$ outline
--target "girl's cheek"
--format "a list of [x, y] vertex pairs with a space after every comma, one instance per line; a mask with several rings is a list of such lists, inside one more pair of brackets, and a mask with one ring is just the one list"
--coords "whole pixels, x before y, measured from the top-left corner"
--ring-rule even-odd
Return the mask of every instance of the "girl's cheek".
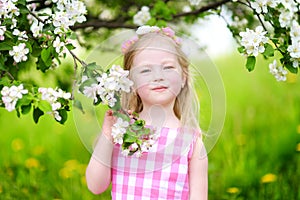
[[145, 85], [143, 86], [138, 87], [140, 88], [136, 88], [136, 91], [139, 96], [143, 99], [145, 98], [143, 97], [148, 97], [149, 95], [149, 90], [147, 90], [147, 86]]
[[134, 80], [133, 79], [134, 85], [134, 89], [136, 90], [140, 90], [138, 89], [143, 88], [147, 86], [148, 86], [150, 81], [145, 79], [139, 78]]

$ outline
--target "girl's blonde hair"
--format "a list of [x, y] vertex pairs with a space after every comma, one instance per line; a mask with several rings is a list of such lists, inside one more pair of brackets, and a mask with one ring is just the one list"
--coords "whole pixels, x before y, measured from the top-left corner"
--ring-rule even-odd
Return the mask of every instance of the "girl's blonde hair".
[[[168, 51], [176, 55], [182, 70], [183, 76], [186, 80], [184, 86], [179, 93], [176, 98], [173, 110], [175, 114], [181, 122], [182, 126], [186, 126], [190, 127], [199, 128], [198, 120], [199, 118], [199, 104], [197, 96], [193, 87], [191, 73], [189, 69], [189, 64], [188, 60], [186, 56], [179, 45], [171, 38], [161, 33], [148, 33], [141, 36], [135, 43], [130, 46], [124, 55], [123, 65], [125, 70], [130, 70], [133, 64], [134, 57], [142, 50], [147, 48], [156, 49]], [[142, 112], [143, 107], [141, 99], [137, 93], [133, 92], [131, 93], [124, 93], [122, 97], [122, 105], [124, 109], [128, 109], [138, 113]], [[165, 49], [165, 44], [172, 48]], [[153, 48], [153, 44], [156, 46]]]

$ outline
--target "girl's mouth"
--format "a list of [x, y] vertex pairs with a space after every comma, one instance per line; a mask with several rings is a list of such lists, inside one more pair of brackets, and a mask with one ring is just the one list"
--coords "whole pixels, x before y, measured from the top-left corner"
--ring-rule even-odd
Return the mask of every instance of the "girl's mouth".
[[165, 86], [158, 86], [152, 89], [152, 90], [157, 92], [161, 92], [166, 90], [169, 88]]

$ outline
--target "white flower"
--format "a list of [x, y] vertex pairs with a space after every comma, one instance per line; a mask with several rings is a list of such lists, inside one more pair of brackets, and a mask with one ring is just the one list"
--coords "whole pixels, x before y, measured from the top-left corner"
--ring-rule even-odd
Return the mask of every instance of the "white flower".
[[262, 53], [265, 51], [264, 44], [266, 44], [268, 42], [269, 38], [264, 35], [268, 32], [263, 31], [263, 27], [262, 26], [258, 26], [254, 31], [247, 28], [246, 31], [247, 32], [240, 32], [240, 36], [242, 37], [241, 44], [241, 45], [245, 47], [247, 56], [256, 56], [260, 53]]
[[285, 9], [291, 12], [297, 12], [298, 10], [297, 5], [294, 0], [278, 0], [280, 4], [281, 3], [284, 7]]
[[123, 136], [126, 132], [126, 128], [130, 125], [129, 124], [126, 120], [125, 122], [122, 118], [117, 118], [117, 120], [115, 124], [114, 124], [112, 128], [112, 132], [111, 134], [114, 140], [114, 143], [119, 144], [123, 144]]
[[17, 46], [13, 46], [13, 50], [10, 50], [9, 53], [14, 58], [15, 62], [20, 63], [18, 62], [26, 61], [27, 59], [26, 53], [27, 54], [29, 53], [29, 49], [27, 48], [26, 47], [25, 43], [21, 43]]
[[23, 94], [27, 94], [28, 92], [28, 90], [24, 89], [22, 84], [18, 86], [11, 86], [10, 88], [6, 86], [3, 87], [1, 91], [2, 99], [3, 103], [5, 104], [5, 108], [10, 112], [14, 110], [16, 105], [17, 101], [23, 97]]
[[56, 13], [52, 15], [53, 19], [53, 25], [57, 28], [54, 31], [55, 34], [59, 34], [64, 32], [68, 30], [69, 26], [73, 25], [72, 24], [69, 19], [66, 13], [64, 12], [56, 12]]
[[31, 32], [32, 32], [34, 37], [36, 37], [40, 35], [43, 29], [44, 24], [43, 23], [38, 21], [37, 19], [33, 18], [33, 22], [30, 28]]
[[294, 68], [298, 68], [299, 66], [299, 59], [293, 59], [292, 57], [291, 61], [293, 62], [293, 66]]
[[62, 117], [60, 116], [58, 111], [53, 111], [53, 114], [54, 116], [57, 121], [61, 121]]
[[268, 12], [267, 5], [267, 0], [257, 0], [255, 1], [250, 3], [252, 8], [256, 10], [255, 11], [259, 14], [262, 12], [266, 13]]
[[289, 45], [287, 51], [288, 49], [288, 53], [289, 52], [291, 57], [294, 58], [298, 58], [296, 59], [300, 58], [300, 41], [296, 42], [293, 42], [292, 45]]
[[144, 25], [146, 26], [142, 26], [137, 29], [136, 32], [137, 35], [142, 35], [152, 32], [159, 32], [160, 30], [160, 28], [156, 26], [152, 26]]
[[267, 0], [266, 3], [266, 4], [272, 8], [276, 8], [279, 3], [280, 0]]
[[300, 41], [300, 27], [299, 23], [295, 20], [293, 20], [291, 28], [290, 35], [291, 38], [293, 43], [296, 42]]
[[55, 47], [55, 51], [59, 54], [64, 53], [64, 52], [63, 49], [64, 51], [64, 46], [67, 45], [63, 42], [61, 42], [59, 37], [56, 37], [56, 38], [53, 43], [53, 47]]
[[29, 40], [28, 39], [28, 35], [27, 37], [26, 31], [24, 31], [20, 32], [18, 29], [14, 29], [13, 33], [12, 34], [16, 36], [18, 36], [18, 40], [25, 41]]
[[237, 28], [241, 27], [245, 27], [248, 23], [248, 20], [245, 18], [244, 18], [241, 20], [238, 16], [234, 16], [232, 23], [231, 21], [231, 26], [237, 27]]
[[269, 69], [271, 74], [275, 76], [273, 77], [275, 77], [277, 81], [286, 81], [286, 74], [288, 73], [282, 66], [278, 66], [277, 63], [276, 59], [275, 61], [274, 59], [273, 63], [269, 64]]
[[135, 15], [134, 15], [133, 19], [133, 23], [137, 25], [141, 26], [147, 23], [151, 18], [150, 12], [149, 11], [149, 7], [145, 6], [143, 6], [139, 12]]
[[6, 26], [0, 26], [0, 41], [5, 39], [4, 35], [6, 30]]
[[73, 26], [76, 22], [81, 23], [85, 21], [86, 21], [86, 17], [84, 16], [87, 12], [86, 8], [83, 2], [75, 0], [71, 1], [63, 0], [58, 0], [56, 4], [57, 8], [59, 11], [52, 14], [53, 21], [53, 25], [57, 28], [54, 31], [54, 33], [59, 34], [64, 32], [68, 30], [70, 26]]
[[96, 98], [97, 92], [97, 84], [92, 84], [90, 87], [86, 86], [84, 87], [83, 94], [89, 98], [93, 98], [95, 103], [96, 101], [97, 103], [97, 96]]
[[131, 151], [134, 151], [138, 149], [138, 147], [137, 143], [134, 143], [130, 145], [129, 148]]
[[123, 156], [128, 156], [130, 151], [128, 150], [130, 149], [123, 149], [125, 150], [121, 150], [123, 151], [121, 152]]
[[110, 75], [113, 76], [118, 77], [125, 76], [129, 75], [129, 71], [128, 70], [124, 70], [118, 65], [112, 65], [112, 67], [110, 69]]
[[56, 93], [57, 97], [65, 99], [70, 99], [71, 97], [71, 93], [65, 92], [61, 89], [59, 89], [61, 88], [57, 89]]
[[14, 3], [17, 1], [15, 0], [3, 0], [5, 1], [1, 1], [0, 6], [1, 4], [0, 11], [0, 17], [3, 18], [9, 18], [9, 19], [13, 18], [13, 15], [18, 16], [20, 14], [19, 10]]
[[189, 0], [190, 5], [194, 6], [198, 6], [201, 1], [202, 0]]
[[129, 79], [126, 77], [121, 77], [119, 80], [120, 88], [121, 90], [127, 93], [131, 92], [130, 91], [131, 86], [133, 86], [133, 82]]
[[143, 152], [139, 150], [135, 152], [136, 157], [139, 158], [141, 157]]
[[60, 107], [61, 109], [61, 103], [57, 102], [53, 103], [51, 105], [53, 111], [58, 110]]
[[108, 93], [105, 97], [104, 102], [105, 102], [111, 107], [113, 107], [117, 101], [118, 100], [114, 97], [114, 93]]
[[280, 13], [279, 18], [280, 26], [284, 28], [286, 27], [290, 27], [291, 26], [291, 22], [293, 18], [293, 13], [288, 10], [281, 10], [281, 15]]
[[[38, 89], [38, 92], [42, 94], [42, 100], [46, 100], [47, 101], [51, 104], [55, 104], [58, 99], [59, 98], [63, 98], [67, 100], [71, 98], [71, 94], [65, 92], [60, 89], [46, 88], [42, 88], [42, 87]], [[58, 104], [57, 104], [53, 106], [56, 107], [58, 107]]]

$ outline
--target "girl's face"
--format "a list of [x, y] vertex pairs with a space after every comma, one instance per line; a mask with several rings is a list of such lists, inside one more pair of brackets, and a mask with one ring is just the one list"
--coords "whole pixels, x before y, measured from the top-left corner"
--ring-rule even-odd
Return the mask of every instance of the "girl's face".
[[182, 70], [177, 58], [176, 54], [167, 51], [163, 49], [152, 49], [146, 48], [146, 49], [139, 51], [135, 56], [133, 60], [133, 65], [130, 70], [131, 76], [134, 83], [134, 88], [139, 95], [141, 99], [144, 106], [159, 105], [165, 106], [174, 104], [177, 95], [180, 93], [181, 89], [185, 82], [185, 79], [182, 74]]

